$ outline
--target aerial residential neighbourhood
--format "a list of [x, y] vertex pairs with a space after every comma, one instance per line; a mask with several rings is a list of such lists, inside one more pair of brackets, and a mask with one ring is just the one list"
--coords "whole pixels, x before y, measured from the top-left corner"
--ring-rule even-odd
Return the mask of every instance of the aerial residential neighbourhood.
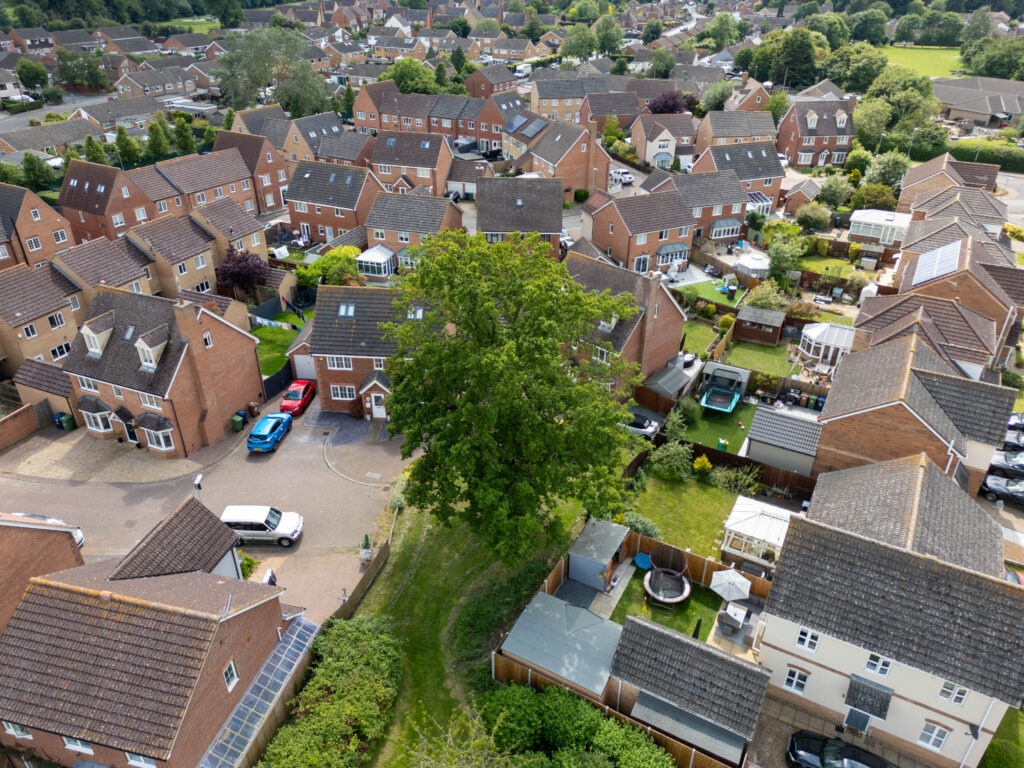
[[65, 3], [28, 0], [0, 8], [0, 636], [0, 768], [1024, 768], [1024, 47], [1024, 1], [544, 0], [369, 0]]

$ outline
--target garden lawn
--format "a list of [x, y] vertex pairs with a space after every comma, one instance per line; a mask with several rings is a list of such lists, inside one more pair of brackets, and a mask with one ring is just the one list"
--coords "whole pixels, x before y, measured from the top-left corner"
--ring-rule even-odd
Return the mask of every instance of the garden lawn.
[[804, 256], [798, 261], [798, 268], [802, 270], [824, 275], [824, 274], [837, 275], [842, 278], [846, 277], [854, 270], [854, 266], [847, 260], [832, 257]]
[[713, 301], [724, 305], [735, 306], [744, 293], [743, 287], [738, 288], [734, 300], [730, 301], [725, 293], [718, 292], [715, 287], [715, 283], [711, 281], [701, 281], [701, 282], [684, 286], [684, 289], [693, 289], [699, 297], [707, 301]]
[[[701, 624], [699, 638], [702, 642], [706, 642], [722, 603], [722, 598], [710, 590], [692, 583], [691, 595], [683, 604], [670, 608], [658, 606], [648, 599], [647, 603], [646, 618], [653, 622], [673, 629], [688, 636], [692, 634], [699, 620]], [[644, 571], [635, 571], [611, 617], [613, 621], [623, 625], [628, 616], [644, 617], [644, 593], [643, 585]]]
[[907, 47], [887, 46], [882, 49], [890, 63], [905, 66], [923, 75], [930, 77], [950, 77], [953, 70], [959, 70], [963, 68], [958, 48], [926, 47], [911, 46]]
[[[649, 476], [645, 490], [638, 497], [635, 506], [635, 511], [653, 521], [658, 527], [660, 541], [682, 548], [688, 547], [695, 553], [716, 558], [720, 557], [720, 546], [723, 534], [723, 525], [730, 512], [737, 497], [736, 493], [693, 480], [684, 483], [665, 481]], [[701, 452], [695, 448], [695, 458]]]
[[[737, 454], [746, 436], [745, 430], [740, 428], [740, 421], [745, 426], [749, 426], [753, 418], [757, 405], [740, 402], [732, 413], [728, 414], [710, 409], [703, 409], [697, 422], [687, 427], [686, 439], [693, 442], [717, 448], [719, 438], [724, 438], [730, 443], [726, 451]], [[695, 457], [700, 453], [695, 449]]]
[[853, 326], [855, 318], [851, 316], [823, 311], [814, 318], [815, 322], [830, 323], [840, 325]]
[[683, 328], [683, 335], [686, 341], [685, 346], [687, 350], [691, 350], [699, 353], [707, 350], [708, 346], [718, 337], [717, 329], [710, 324], [694, 320], [691, 320], [684, 323]]
[[166, 24], [189, 28], [190, 31], [194, 33], [209, 34], [212, 30], [216, 30], [220, 28], [220, 22], [213, 19], [206, 19], [194, 17], [189, 17], [172, 20]]
[[278, 322], [288, 322], [300, 328], [304, 326], [304, 321], [299, 318], [299, 316], [292, 312], [286, 311], [274, 315], [272, 319]]
[[775, 347], [744, 341], [735, 341], [726, 355], [726, 360], [728, 364], [749, 369], [755, 371], [782, 377], [787, 377], [794, 368], [794, 364], [788, 362], [789, 348], [788, 343], [782, 343]]
[[296, 331], [288, 329], [256, 326], [251, 332], [261, 341], [257, 346], [257, 351], [261, 372], [265, 376], [272, 375], [282, 368], [287, 361], [286, 351], [297, 335]]
[[1024, 412], [1024, 391], [1018, 391], [1017, 396], [1015, 400], [1014, 407], [1014, 412]]

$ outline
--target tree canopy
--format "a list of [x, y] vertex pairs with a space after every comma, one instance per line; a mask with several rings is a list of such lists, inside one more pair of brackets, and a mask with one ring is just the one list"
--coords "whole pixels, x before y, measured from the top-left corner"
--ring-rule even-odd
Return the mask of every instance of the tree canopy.
[[249, 296], [254, 294], [258, 286], [264, 284], [270, 273], [270, 268], [259, 256], [246, 250], [239, 251], [230, 246], [221, 264], [214, 268], [218, 283], [218, 287], [229, 290], [234, 289], [238, 291], [244, 296]]
[[56, 51], [57, 65], [57, 74], [61, 82], [68, 86], [81, 86], [89, 88], [105, 89], [109, 88], [109, 81], [100, 64], [101, 58], [94, 54], [59, 47]]
[[[621, 507], [620, 451], [630, 437], [619, 425], [626, 415], [607, 385], [633, 378], [628, 365], [592, 335], [598, 323], [629, 318], [635, 311], [631, 300], [592, 292], [573, 279], [565, 268], [548, 257], [550, 246], [535, 234], [489, 245], [482, 235], [445, 231], [412, 249], [419, 266], [397, 282], [397, 316], [411, 319], [389, 325], [387, 333], [398, 345], [387, 366], [394, 385], [389, 400], [392, 433], [403, 435], [402, 455], [423, 454], [412, 466], [408, 502], [444, 521], [463, 520], [506, 562], [542, 546], [559, 528], [553, 510], [561, 499], [577, 499], [592, 515], [607, 516]], [[591, 353], [577, 356], [573, 346]]]
[[567, 32], [559, 52], [565, 57], [582, 60], [587, 59], [597, 48], [597, 39], [594, 33], [584, 24], [574, 24]]
[[325, 79], [313, 69], [309, 61], [298, 62], [288, 78], [277, 86], [275, 97], [280, 105], [294, 118], [325, 112], [330, 105], [330, 93]]
[[301, 61], [305, 62], [302, 55], [308, 44], [296, 31], [277, 27], [267, 27], [250, 30], [247, 34], [230, 34], [224, 40], [225, 54], [217, 60], [224, 94], [236, 108], [249, 106], [256, 102], [267, 87], [272, 84], [276, 86], [293, 75]]
[[622, 46], [624, 37], [622, 28], [618, 25], [613, 17], [609, 15], [605, 15], [600, 18], [597, 23], [594, 31], [596, 36], [597, 50], [605, 55], [609, 55], [617, 54]]

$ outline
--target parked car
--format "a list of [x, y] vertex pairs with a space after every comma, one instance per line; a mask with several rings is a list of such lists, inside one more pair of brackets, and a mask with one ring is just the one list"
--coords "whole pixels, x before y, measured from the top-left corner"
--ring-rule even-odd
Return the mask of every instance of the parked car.
[[877, 755], [845, 741], [809, 731], [798, 731], [791, 736], [786, 753], [787, 764], [793, 768], [894, 768], [892, 765]]
[[707, 274], [714, 278], [721, 277], [723, 273], [721, 269], [711, 264], [706, 264], [703, 270]]
[[1024, 430], [1007, 429], [1002, 450], [1008, 452], [1024, 450]]
[[238, 546], [248, 543], [273, 542], [284, 548], [291, 547], [301, 534], [304, 526], [303, 517], [295, 512], [282, 512], [274, 507], [263, 505], [232, 505], [226, 507], [221, 516], [221, 521], [234, 530], [239, 535]]
[[[47, 515], [25, 512], [11, 512], [13, 516], [40, 521], [52, 525], [71, 527], [68, 523], [61, 519]], [[80, 548], [84, 545], [85, 538], [81, 529], [75, 526], [71, 532], [76, 545]]]
[[281, 412], [298, 416], [303, 414], [315, 396], [315, 385], [312, 381], [298, 379], [292, 382], [283, 397], [280, 407]]
[[639, 435], [648, 439], [653, 439], [659, 432], [664, 422], [657, 414], [637, 406], [633, 406], [629, 410], [632, 417], [631, 421], [622, 425], [633, 434]]
[[1012, 430], [1024, 430], [1024, 412], [1017, 412], [1010, 415], [1007, 420], [1007, 429]]
[[449, 190], [444, 193], [443, 197], [450, 199], [453, 203], [459, 203], [461, 199], [461, 195], [458, 191], [454, 190]]
[[623, 185], [630, 185], [634, 183], [635, 179], [634, 175], [626, 169], [612, 169], [609, 175], [611, 179], [618, 182]]
[[782, 153], [778, 153], [778, 157], [781, 164], [783, 168], [787, 168], [789, 166], [789, 162], [787, 156]]
[[986, 476], [978, 492], [990, 501], [995, 501], [1000, 499], [1013, 502], [1024, 506], [1024, 481], [1010, 479], [991, 474]]
[[1024, 478], [1024, 452], [1019, 452], [995, 451], [989, 467], [989, 474], [1002, 477], [1019, 478]]
[[560, 236], [560, 244], [563, 249], [567, 250], [574, 245], [575, 241], [570, 235], [567, 229], [562, 228]]
[[292, 415], [287, 413], [273, 413], [262, 417], [252, 429], [247, 440], [247, 447], [250, 452], [272, 452], [276, 451], [285, 434], [291, 430], [292, 424]]

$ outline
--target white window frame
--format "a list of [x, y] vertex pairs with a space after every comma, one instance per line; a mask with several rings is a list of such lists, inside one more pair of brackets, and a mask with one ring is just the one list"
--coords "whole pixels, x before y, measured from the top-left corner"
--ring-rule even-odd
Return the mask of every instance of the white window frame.
[[636, 237], [636, 245], [645, 245], [647, 242], [647, 233], [639, 233]]
[[639, 273], [646, 273], [649, 269], [650, 260], [648, 255], [642, 254], [635, 257], [633, 268], [633, 271]]
[[788, 667], [783, 687], [799, 695], [804, 695], [809, 677], [808, 673], [793, 667]]
[[143, 428], [142, 431], [146, 438], [147, 447], [157, 451], [166, 452], [174, 450], [174, 446], [172, 434], [172, 429], [156, 431]]
[[206, 196], [205, 192], [198, 192], [196, 195], [196, 202], [201, 205], [206, 203]]
[[49, 353], [53, 362], [55, 362], [66, 357], [70, 354], [71, 346], [70, 342], [65, 341], [50, 349]]
[[892, 665], [892, 660], [881, 656], [880, 654], [870, 654], [865, 667], [866, 670], [882, 677], [888, 676]]
[[162, 411], [161, 399], [148, 393], [139, 392], [139, 395], [141, 404], [143, 407], [158, 411]]
[[940, 689], [939, 698], [956, 705], [962, 705], [966, 700], [968, 693], [968, 688], [961, 686], [949, 681], [945, 681]]
[[356, 395], [354, 386], [348, 385], [331, 384], [330, 389], [331, 399], [341, 401], [351, 401], [356, 399]]
[[195, 257], [195, 263], [197, 270], [205, 267], [207, 263], [204, 255], [200, 254]]
[[334, 355], [328, 355], [326, 358], [327, 370], [353, 370], [352, 359], [350, 356]]
[[157, 764], [156, 761], [151, 758], [135, 753], [125, 752], [125, 757], [128, 765], [134, 768], [156, 768]]
[[34, 323], [30, 323], [23, 327], [23, 333], [26, 339], [30, 339], [35, 337], [39, 334]]
[[77, 379], [79, 387], [82, 391], [95, 393], [99, 393], [98, 381], [88, 377], [77, 375]]
[[55, 244], [60, 244], [68, 241], [67, 235], [64, 229], [58, 229], [52, 233], [54, 240]]
[[177, 267], [177, 271], [179, 275], [183, 275], [187, 274], [188, 270], [187, 262], [180, 262]]
[[222, 672], [228, 692], [231, 692], [237, 685], [239, 681], [239, 677], [233, 660], [231, 660]]
[[111, 385], [112, 391], [115, 398], [120, 400], [124, 400], [124, 395], [122, 390], [119, 386], [115, 385]]
[[815, 652], [820, 640], [820, 634], [807, 628], [801, 628], [798, 632], [796, 641], [796, 645], [810, 652]]
[[82, 413], [87, 429], [100, 433], [108, 433], [112, 432], [112, 427], [110, 421], [110, 412], [106, 411], [96, 414], [82, 411]]
[[211, 332], [207, 331], [203, 333], [202, 339], [203, 337], [204, 348], [209, 349], [214, 346], [214, 341]]
[[386, 359], [381, 357], [374, 357], [373, 360], [373, 369], [376, 371], [383, 371], [385, 367]]
[[125, 225], [125, 220], [123, 214], [117, 213], [112, 215], [112, 223], [115, 228], [124, 227]]
[[943, 746], [950, 734], [950, 730], [936, 723], [932, 722], [926, 721], [918, 738], [918, 743], [936, 752], [941, 752]]
[[47, 319], [51, 330], [56, 330], [65, 326], [66, 322], [62, 312], [58, 311], [48, 316]]
[[62, 736], [63, 741], [66, 749], [77, 753], [93, 755], [94, 754], [94, 750], [91, 744], [82, 740], [72, 737]]
[[33, 738], [29, 730], [23, 726], [19, 724], [4, 720], [2, 723], [5, 732], [19, 739], [30, 740]]
[[40, 238], [38, 236], [34, 236], [27, 239], [26, 242], [27, 247], [30, 252], [33, 252], [41, 250], [42, 246]]
[[156, 206], [157, 213], [161, 214], [163, 213], [167, 213], [168, 207], [166, 200], [157, 201]]

